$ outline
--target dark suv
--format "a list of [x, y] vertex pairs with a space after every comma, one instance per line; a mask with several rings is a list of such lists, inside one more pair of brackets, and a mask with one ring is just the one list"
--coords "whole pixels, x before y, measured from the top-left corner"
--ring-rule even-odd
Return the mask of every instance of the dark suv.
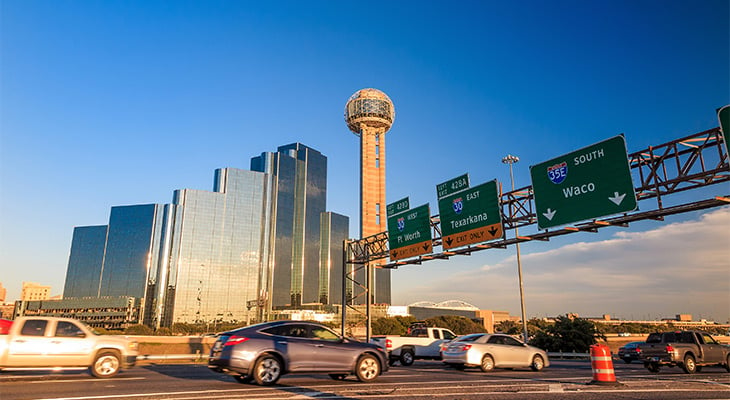
[[385, 355], [381, 347], [340, 336], [330, 329], [317, 323], [298, 321], [274, 321], [250, 326], [222, 333], [211, 349], [208, 366], [211, 370], [233, 376], [238, 382], [247, 383], [254, 381], [261, 385], [274, 385], [283, 374], [292, 373], [325, 373], [334, 379], [341, 380], [353, 373], [361, 382], [371, 382], [388, 369]]

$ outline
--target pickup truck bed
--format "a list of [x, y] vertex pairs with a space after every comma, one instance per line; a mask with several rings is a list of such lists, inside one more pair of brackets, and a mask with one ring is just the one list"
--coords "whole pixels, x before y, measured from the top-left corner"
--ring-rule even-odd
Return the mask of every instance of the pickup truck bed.
[[639, 345], [641, 360], [649, 371], [658, 373], [662, 366], [680, 366], [687, 374], [692, 374], [701, 370], [703, 366], [723, 366], [730, 373], [730, 347], [719, 343], [707, 333], [699, 331], [676, 331], [650, 334], [644, 343]]
[[421, 328], [412, 330], [408, 335], [402, 336], [394, 336], [390, 335], [371, 338], [371, 343], [381, 346], [386, 350], [391, 365], [396, 362], [400, 362], [404, 366], [409, 366], [413, 364], [416, 359], [441, 359], [440, 348], [442, 343], [450, 341], [456, 337], [454, 333], [448, 329], [442, 328], [430, 328]]

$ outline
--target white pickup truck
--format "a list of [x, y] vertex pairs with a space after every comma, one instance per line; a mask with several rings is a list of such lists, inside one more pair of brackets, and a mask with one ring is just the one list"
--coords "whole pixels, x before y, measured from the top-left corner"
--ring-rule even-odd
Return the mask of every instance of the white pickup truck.
[[6, 334], [0, 334], [0, 370], [31, 369], [89, 369], [92, 375], [99, 378], [108, 378], [117, 374], [121, 368], [127, 368], [136, 365], [138, 343], [123, 336], [98, 335], [80, 321], [68, 318], [46, 317], [20, 317], [13, 321]]
[[440, 348], [442, 343], [450, 341], [457, 336], [450, 329], [431, 327], [424, 327], [410, 330], [409, 334], [402, 336], [378, 336], [371, 338], [371, 343], [381, 346], [386, 350], [391, 365], [397, 360], [404, 366], [408, 366], [412, 365], [415, 359], [441, 359]]

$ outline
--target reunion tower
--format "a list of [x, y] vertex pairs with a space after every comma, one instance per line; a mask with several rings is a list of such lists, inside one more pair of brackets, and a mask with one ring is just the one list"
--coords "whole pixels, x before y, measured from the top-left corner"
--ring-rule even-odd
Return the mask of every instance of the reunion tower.
[[[352, 95], [346, 103], [344, 116], [349, 129], [357, 135], [360, 139], [360, 237], [364, 238], [387, 230], [385, 183], [386, 175], [385, 150], [385, 135], [392, 125], [395, 118], [394, 104], [386, 94], [379, 90], [371, 88], [360, 89]], [[378, 268], [375, 270], [373, 298], [374, 303], [391, 303], [390, 270]]]

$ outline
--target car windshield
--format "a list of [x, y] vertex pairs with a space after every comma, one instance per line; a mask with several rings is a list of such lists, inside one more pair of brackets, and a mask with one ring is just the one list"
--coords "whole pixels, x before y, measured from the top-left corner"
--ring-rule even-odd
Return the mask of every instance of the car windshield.
[[456, 341], [463, 342], [472, 342], [476, 341], [480, 338], [484, 336], [483, 334], [473, 334], [471, 335], [467, 335], [460, 338], [457, 338]]

